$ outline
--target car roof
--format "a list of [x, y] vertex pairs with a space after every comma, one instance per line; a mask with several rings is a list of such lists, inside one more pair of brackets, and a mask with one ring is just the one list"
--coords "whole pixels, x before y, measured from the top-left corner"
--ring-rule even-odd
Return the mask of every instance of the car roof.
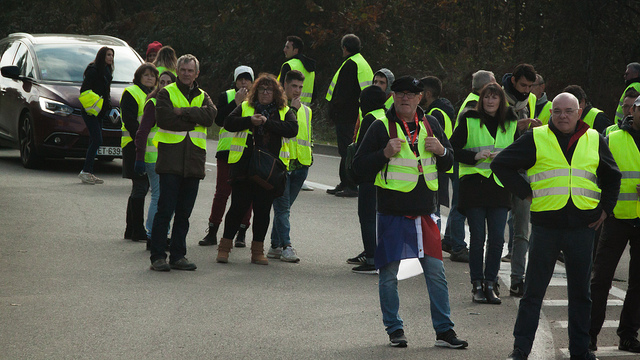
[[126, 42], [118, 38], [106, 35], [87, 35], [65, 34], [39, 34], [17, 33], [13, 33], [8, 36], [8, 38], [16, 38], [25, 39], [34, 44], [81, 44], [85, 43], [98, 44], [106, 46], [129, 46]]

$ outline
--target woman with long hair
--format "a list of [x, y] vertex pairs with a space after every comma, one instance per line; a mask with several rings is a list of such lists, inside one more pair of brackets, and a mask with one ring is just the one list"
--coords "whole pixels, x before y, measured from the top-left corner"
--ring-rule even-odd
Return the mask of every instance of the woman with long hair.
[[[502, 88], [497, 83], [489, 83], [482, 88], [476, 108], [463, 113], [451, 138], [451, 144], [454, 150], [455, 160], [460, 163], [459, 208], [460, 212], [467, 216], [470, 231], [469, 264], [473, 296], [471, 301], [479, 303], [501, 304], [497, 281], [504, 241], [504, 233], [508, 212], [511, 206], [510, 194], [493, 174], [490, 168], [491, 160], [503, 149], [512, 143], [516, 136], [517, 118], [512, 108], [507, 107], [506, 97]], [[486, 256], [483, 262], [485, 238], [485, 223], [488, 231]]]
[[[146, 229], [147, 240], [151, 238], [151, 231], [154, 217], [157, 212], [157, 205], [160, 193], [159, 184], [159, 177], [155, 170], [155, 165], [157, 158], [157, 149], [152, 142], [158, 128], [156, 124], [155, 110], [157, 93], [166, 86], [176, 81], [176, 76], [169, 71], [165, 71], [160, 74], [157, 87], [147, 95], [141, 122], [135, 137], [136, 157], [134, 171], [139, 175], [147, 174], [151, 191], [151, 197], [147, 214]], [[149, 248], [149, 242], [147, 242], [147, 248]]]
[[120, 102], [122, 121], [122, 138], [121, 142], [123, 158], [122, 172], [124, 178], [132, 179], [132, 189], [127, 203], [125, 239], [130, 239], [134, 241], [147, 240], [146, 230], [144, 226], [144, 203], [146, 194], [149, 188], [149, 181], [146, 174], [137, 174], [134, 169], [136, 158], [136, 147], [134, 142], [144, 111], [147, 96], [155, 87], [158, 81], [158, 72], [154, 65], [149, 63], [143, 63], [136, 71], [134, 75], [133, 84], [125, 89]]
[[261, 74], [254, 83], [245, 100], [231, 112], [224, 122], [225, 129], [230, 132], [235, 132], [231, 145], [229, 156], [229, 177], [232, 189], [230, 208], [226, 215], [223, 235], [218, 246], [217, 262], [226, 263], [232, 246], [232, 241], [248, 208], [253, 204], [254, 219], [252, 228], [253, 238], [251, 249], [251, 263], [267, 265], [268, 261], [264, 254], [263, 243], [269, 225], [271, 208], [274, 198], [279, 195], [273, 190], [265, 190], [248, 176], [250, 160], [255, 148], [265, 151], [287, 163], [286, 144], [284, 139], [296, 136], [298, 129], [298, 123], [295, 113], [289, 109], [283, 88], [273, 74]]
[[174, 50], [171, 46], [163, 46], [159, 51], [153, 63], [157, 68], [159, 73], [162, 73], [166, 71], [170, 71], [175, 76], [177, 76], [176, 70], [177, 68], [177, 56]]
[[94, 164], [98, 149], [102, 143], [102, 123], [111, 108], [110, 97], [110, 85], [113, 77], [114, 65], [114, 57], [115, 53], [113, 49], [105, 46], [99, 49], [93, 62], [88, 65], [84, 73], [84, 79], [80, 91], [80, 95], [79, 99], [82, 104], [81, 114], [88, 130], [90, 139], [83, 168], [78, 176], [84, 184], [101, 184], [105, 182], [93, 174], [94, 169]]

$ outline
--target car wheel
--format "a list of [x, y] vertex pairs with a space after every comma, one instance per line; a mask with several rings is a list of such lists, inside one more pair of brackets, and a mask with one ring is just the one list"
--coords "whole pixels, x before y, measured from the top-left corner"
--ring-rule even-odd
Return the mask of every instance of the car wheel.
[[25, 113], [20, 120], [19, 129], [19, 134], [20, 154], [22, 163], [25, 168], [33, 169], [41, 166], [43, 162], [43, 158], [39, 155], [37, 153], [35, 145], [35, 132], [33, 126], [33, 121], [29, 113]]

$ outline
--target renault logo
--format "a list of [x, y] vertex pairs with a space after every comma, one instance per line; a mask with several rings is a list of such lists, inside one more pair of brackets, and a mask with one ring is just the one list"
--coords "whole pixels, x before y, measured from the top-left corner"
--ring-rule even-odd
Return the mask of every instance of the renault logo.
[[120, 122], [121, 120], [120, 112], [118, 108], [112, 108], [108, 116], [112, 123], [116, 124]]

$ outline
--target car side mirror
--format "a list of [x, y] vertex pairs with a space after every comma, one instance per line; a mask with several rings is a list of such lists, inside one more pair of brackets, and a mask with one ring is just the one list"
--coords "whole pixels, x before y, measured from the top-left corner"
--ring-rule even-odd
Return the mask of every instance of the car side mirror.
[[2, 75], [2, 76], [13, 79], [17, 79], [16, 80], [20, 78], [20, 70], [18, 66], [6, 66], [1, 68], [0, 67], [0, 71]]

